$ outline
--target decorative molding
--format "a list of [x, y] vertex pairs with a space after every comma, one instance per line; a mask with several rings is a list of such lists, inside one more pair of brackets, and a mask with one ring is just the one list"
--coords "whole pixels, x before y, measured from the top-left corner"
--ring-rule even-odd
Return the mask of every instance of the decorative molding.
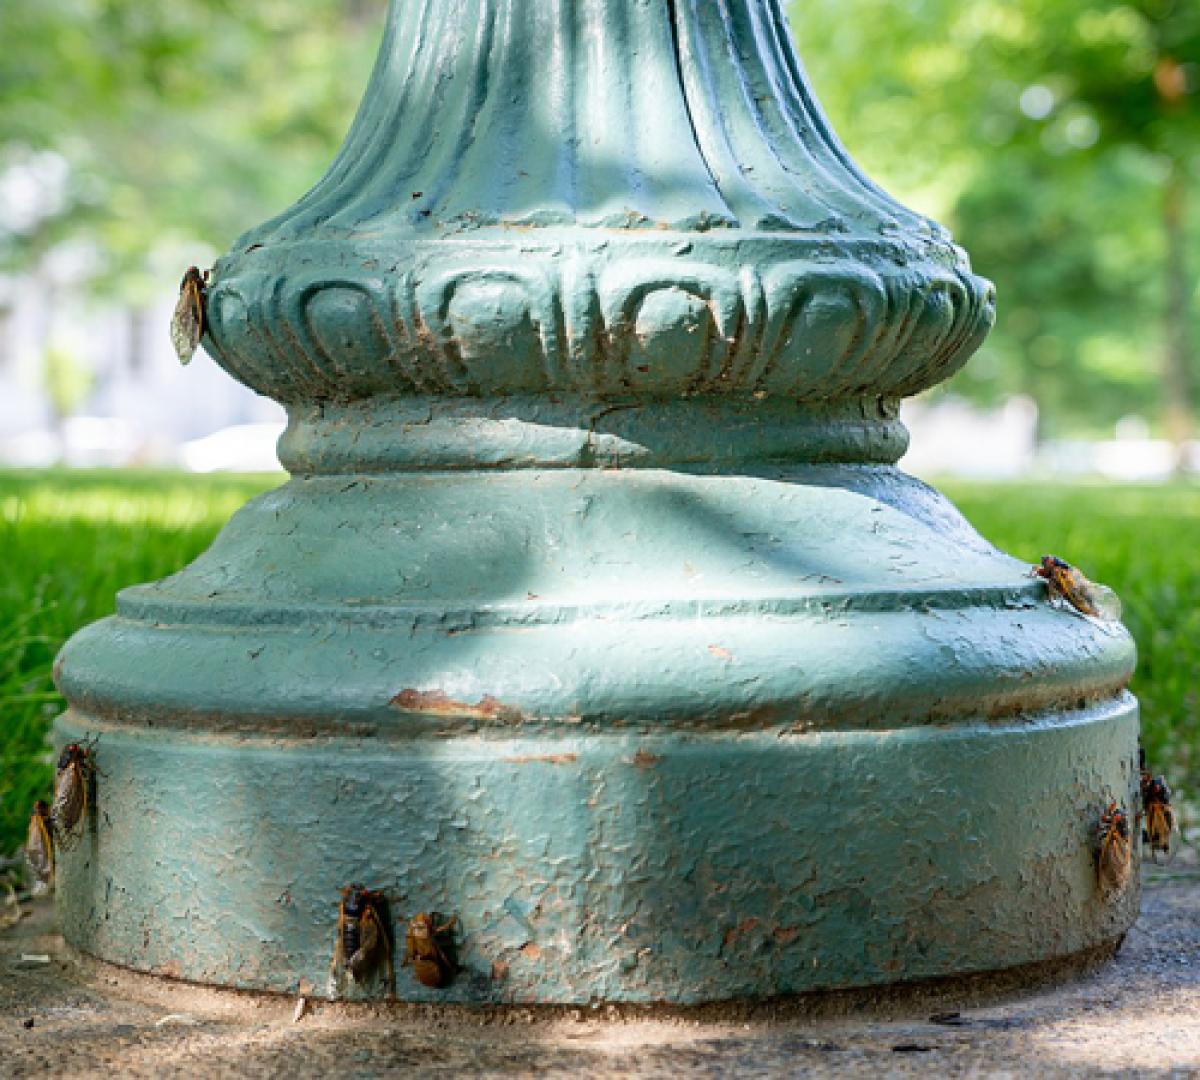
[[319, 400], [350, 401], [380, 395], [436, 393], [483, 396], [544, 392], [665, 398], [689, 394], [758, 393], [810, 401], [903, 396], [934, 384], [960, 367], [992, 325], [995, 301], [989, 283], [953, 267], [877, 265], [847, 260], [790, 259], [773, 264], [754, 257], [738, 262], [644, 256], [605, 258], [583, 251], [565, 255], [531, 254], [509, 263], [487, 257], [431, 263], [422, 272], [354, 265], [351, 258], [338, 259], [338, 272], [305, 271], [291, 260], [275, 260], [265, 272], [218, 273], [209, 293], [211, 336], [215, 355], [231, 374], [261, 392], [288, 402]]
[[373, 81], [344, 146], [325, 177], [291, 209], [244, 235], [215, 269], [210, 290], [210, 350], [235, 377], [288, 404], [413, 394], [496, 396], [545, 392], [660, 399], [692, 394], [757, 393], [808, 401], [909, 394], [947, 377], [965, 361], [993, 323], [993, 293], [940, 226], [898, 204], [860, 173], [832, 133], [803, 75], [777, 0], [407, 0], [392, 5]]

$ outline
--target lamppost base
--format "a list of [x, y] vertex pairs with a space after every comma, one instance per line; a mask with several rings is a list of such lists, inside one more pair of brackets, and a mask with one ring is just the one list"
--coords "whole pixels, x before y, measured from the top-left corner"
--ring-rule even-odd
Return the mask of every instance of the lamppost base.
[[[744, 475], [566, 468], [299, 477], [240, 511], [207, 555], [170, 580], [124, 592], [116, 615], [71, 639], [58, 676], [73, 706], [56, 728], [60, 741], [98, 736], [96, 802], [79, 840], [59, 857], [61, 925], [70, 943], [107, 961], [205, 983], [275, 991], [326, 990], [341, 888], [355, 881], [387, 892], [401, 952], [406, 918], [427, 910], [458, 918], [456, 978], [431, 990], [398, 965], [396, 993], [402, 1000], [476, 1003], [701, 1002], [888, 984], [1013, 968], [1104, 946], [1122, 936], [1136, 915], [1137, 887], [1101, 896], [1094, 863], [1098, 811], [1111, 798], [1132, 806], [1136, 783], [1137, 703], [1122, 689], [1133, 661], [1126, 631], [1051, 606], [1024, 566], [984, 545], [938, 494], [886, 466], [810, 465]], [[349, 997], [383, 996], [382, 984], [348, 988]]]

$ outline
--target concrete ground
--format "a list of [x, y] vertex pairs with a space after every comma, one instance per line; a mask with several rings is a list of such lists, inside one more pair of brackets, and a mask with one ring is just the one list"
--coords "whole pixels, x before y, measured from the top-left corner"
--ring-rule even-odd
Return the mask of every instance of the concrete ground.
[[1141, 917], [1113, 962], [1057, 987], [1025, 992], [983, 986], [926, 988], [865, 1003], [843, 999], [713, 1008], [691, 1013], [604, 1009], [455, 1011], [411, 1006], [381, 1007], [316, 1004], [296, 1023], [294, 999], [207, 989], [133, 974], [73, 955], [56, 932], [49, 904], [26, 905], [27, 916], [0, 932], [0, 1076], [304, 1077], [330, 1075], [351, 1078], [403, 1075], [698, 1076], [861, 1075], [1004, 1076], [1139, 1075], [1200, 1076], [1200, 875], [1188, 869], [1148, 880]]

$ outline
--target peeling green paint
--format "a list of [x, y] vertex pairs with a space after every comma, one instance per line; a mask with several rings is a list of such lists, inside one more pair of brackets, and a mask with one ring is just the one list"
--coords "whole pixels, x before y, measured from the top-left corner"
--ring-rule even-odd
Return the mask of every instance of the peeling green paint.
[[202, 981], [292, 991], [305, 979], [323, 993], [341, 885], [357, 879], [388, 891], [397, 923], [431, 908], [460, 916], [460, 974], [448, 991], [428, 991], [402, 969], [397, 990], [405, 999], [477, 1002], [700, 1001], [733, 996], [776, 994], [1001, 968], [1086, 949], [1121, 933], [1136, 909], [1136, 889], [1110, 905], [1097, 896], [1092, 856], [1096, 791], [1129, 801], [1136, 783], [1136, 711], [1128, 697], [1074, 713], [884, 731], [510, 735], [368, 739], [215, 738], [194, 733], [104, 729], [100, 823], [63, 866], [62, 913], [90, 949], [138, 967]]

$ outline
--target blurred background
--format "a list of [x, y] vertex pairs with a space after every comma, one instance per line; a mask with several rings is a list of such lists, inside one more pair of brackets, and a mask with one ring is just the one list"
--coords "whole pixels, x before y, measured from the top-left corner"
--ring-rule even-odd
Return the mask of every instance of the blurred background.
[[[999, 294], [999, 326], [960, 376], [905, 407], [914, 442], [905, 467], [936, 479], [990, 539], [1027, 560], [1054, 550], [1119, 590], [1142, 657], [1135, 687], [1145, 706], [1147, 744], [1185, 787], [1200, 779], [1200, 602], [1197, 312], [1200, 288], [1200, 0], [793, 0], [788, 13], [810, 76], [838, 134], [866, 171], [902, 201], [948, 225]], [[241, 232], [294, 202], [329, 164], [363, 92], [380, 35], [386, 0], [0, 0], [0, 468], [0, 579], [0, 712], [10, 738], [0, 740], [0, 854], [20, 832], [29, 801], [50, 777], [44, 730], [61, 705], [49, 677], [54, 651], [81, 624], [111, 611], [116, 587], [168, 574], [201, 550], [236, 506], [277, 477], [186, 477], [179, 471], [272, 470], [282, 410], [228, 379], [203, 353], [184, 371], [169, 346], [168, 325], [183, 268], [209, 265]], [[126, 466], [106, 472], [65, 471], [64, 466]]]
[[[789, 11], [805, 62], [835, 128], [865, 169], [903, 201], [947, 224], [1000, 293], [1000, 324], [963, 374], [912, 406], [913, 470], [1000, 477], [1050, 473], [1150, 480], [1200, 469], [1200, 446], [1195, 439], [1200, 212], [1194, 208], [1200, 138], [1200, 0], [794, 0]], [[381, 29], [385, 0], [170, 0], [4, 0], [0, 7], [0, 82], [0, 464], [171, 465], [197, 470], [270, 468], [282, 411], [225, 378], [206, 357], [183, 373], [172, 356], [166, 330], [182, 268], [209, 265], [239, 233], [297, 199], [328, 165], [362, 93]]]

